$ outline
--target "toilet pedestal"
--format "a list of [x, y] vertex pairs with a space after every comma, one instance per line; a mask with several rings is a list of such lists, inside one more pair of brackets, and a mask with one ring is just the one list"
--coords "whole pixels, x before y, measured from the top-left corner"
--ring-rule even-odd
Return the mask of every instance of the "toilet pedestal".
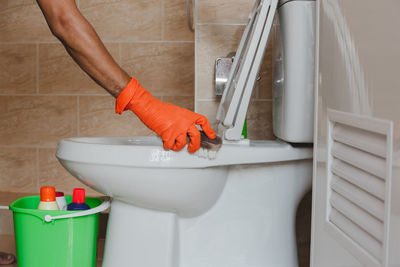
[[105, 250], [102, 267], [129, 266], [156, 267], [173, 267], [178, 266], [176, 262], [178, 249], [177, 238], [177, 216], [171, 213], [144, 209], [116, 200], [112, 202], [108, 223]]
[[237, 166], [229, 166], [228, 177], [224, 190], [214, 206], [202, 215], [190, 218], [181, 217], [173, 213], [163, 212], [141, 208], [115, 200], [112, 204], [108, 226], [103, 267], [123, 266], [166, 267], [288, 267], [297, 266], [297, 253], [295, 235], [295, 217], [298, 203], [311, 187], [312, 167], [312, 160], [303, 160], [281, 163], [258, 164]]

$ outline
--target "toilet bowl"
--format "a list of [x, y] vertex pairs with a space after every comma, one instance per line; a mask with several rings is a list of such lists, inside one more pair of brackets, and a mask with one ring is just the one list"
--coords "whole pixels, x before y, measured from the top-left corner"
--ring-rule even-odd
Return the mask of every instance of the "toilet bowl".
[[[314, 1], [285, 1], [278, 5], [278, 0], [257, 0], [239, 46], [217, 115], [219, 123], [218, 132], [225, 141], [215, 159], [201, 158], [188, 153], [185, 149], [178, 152], [163, 150], [161, 140], [156, 137], [115, 137], [69, 138], [60, 141], [56, 154], [62, 165], [74, 176], [90, 187], [113, 198], [107, 229], [103, 266], [178, 267], [262, 267], [297, 266], [297, 256], [295, 234], [295, 216], [298, 203], [311, 187], [312, 169], [312, 135], [313, 103], [312, 73], [313, 68], [312, 61], [313, 28], [309, 17], [315, 7]], [[275, 11], [278, 7], [282, 33], [282, 45], [275, 54], [275, 65], [282, 69], [274, 72], [274, 126], [277, 140], [265, 141], [243, 140], [241, 134], [247, 110], [273, 22]], [[297, 36], [292, 45], [285, 44], [286, 37], [297, 27], [307, 34]], [[301, 75], [286, 68], [288, 64], [303, 69]], [[301, 53], [300, 62], [282, 55]], [[291, 102], [294, 89], [297, 103]], [[297, 122], [289, 125], [283, 119]]]
[[98, 191], [113, 197], [108, 225], [103, 266], [145, 266], [149, 267], [208, 266], [296, 266], [297, 258], [294, 223], [297, 206], [303, 195], [310, 189], [312, 173], [312, 150], [308, 148], [295, 148], [283, 141], [251, 141], [247, 144], [224, 144], [214, 160], [199, 158], [183, 150], [179, 152], [163, 151], [161, 140], [156, 137], [105, 137], [103, 138], [77, 138], [65, 139], [60, 142], [56, 154], [64, 167], [85, 184]]

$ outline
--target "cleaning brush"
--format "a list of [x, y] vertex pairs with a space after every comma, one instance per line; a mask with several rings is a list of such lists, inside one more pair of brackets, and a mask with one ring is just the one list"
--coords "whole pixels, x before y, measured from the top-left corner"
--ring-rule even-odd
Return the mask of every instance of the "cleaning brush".
[[195, 153], [198, 157], [211, 159], [215, 159], [218, 151], [219, 151], [222, 145], [222, 138], [218, 136], [215, 137], [217, 138], [211, 139], [202, 131], [200, 131], [201, 135], [201, 141], [199, 150]]

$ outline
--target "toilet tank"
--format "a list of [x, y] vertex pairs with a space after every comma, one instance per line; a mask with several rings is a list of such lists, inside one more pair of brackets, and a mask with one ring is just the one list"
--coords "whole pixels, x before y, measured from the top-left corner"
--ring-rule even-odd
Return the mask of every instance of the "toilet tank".
[[288, 142], [297, 143], [313, 143], [314, 107], [314, 98], [315, 32], [315, 1], [298, 0], [290, 1], [280, 1], [280, 6], [274, 24], [273, 67], [273, 128], [275, 136]]

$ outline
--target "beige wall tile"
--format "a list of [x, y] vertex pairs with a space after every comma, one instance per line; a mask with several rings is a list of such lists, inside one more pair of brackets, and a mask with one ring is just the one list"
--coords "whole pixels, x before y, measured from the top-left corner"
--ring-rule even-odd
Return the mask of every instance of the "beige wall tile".
[[0, 0], [0, 42], [11, 42], [34, 41], [54, 41], [57, 39], [52, 36], [43, 15], [35, 1], [31, 0]]
[[194, 111], [194, 97], [192, 96], [165, 96], [161, 99], [165, 102], [171, 103], [178, 106]]
[[235, 25], [217, 25], [198, 25], [196, 29], [197, 33], [196, 40], [196, 77], [196, 88], [197, 92], [196, 99], [210, 99], [215, 98], [214, 77], [215, 60], [219, 57], [226, 57], [231, 52], [235, 52], [240, 41], [241, 36], [245, 26]]
[[177, 42], [171, 43], [153, 43], [138, 43], [122, 44], [122, 67], [131, 75], [138, 79], [141, 84], [154, 95], [184, 95], [186, 96], [194, 94], [193, 84], [194, 76], [194, 44]]
[[79, 126], [80, 136], [145, 136], [153, 134], [132, 112], [128, 111], [125, 112], [121, 115], [115, 114], [115, 99], [110, 96], [95, 96], [91, 97], [85, 96], [80, 97], [79, 114]]
[[61, 138], [69, 137], [77, 135], [77, 97], [37, 96], [0, 96], [0, 105], [1, 109], [0, 118], [0, 145], [32, 145], [55, 146]]
[[103, 40], [114, 41], [155, 40], [161, 40], [161, 25], [162, 21], [161, 10], [161, 0], [117, 0], [80, 0], [80, 9], [84, 15], [93, 26]]
[[[13, 216], [12, 211], [8, 210], [0, 210], [0, 239], [2, 235], [14, 235], [14, 231]], [[2, 240], [0, 240], [0, 243], [4, 241]], [[7, 205], [9, 204], [11, 203], [7, 203]], [[5, 250], [1, 250], [2, 252]]]
[[255, 2], [254, 0], [198, 0], [196, 1], [197, 11], [197, 23], [221, 22], [238, 23], [246, 23], [248, 19], [249, 14]]
[[201, 114], [207, 117], [211, 125], [211, 127], [215, 130], [217, 129], [217, 125], [216, 116], [219, 104], [219, 101], [197, 101], [196, 110], [196, 112]]
[[26, 192], [37, 192], [37, 183], [38, 179], [37, 174], [37, 154], [35, 148], [22, 148], [0, 147], [0, 190], [3, 191]]
[[73, 188], [84, 188], [88, 195], [98, 195], [101, 193], [98, 193], [84, 184], [74, 177], [60, 164], [58, 160], [55, 156], [56, 149], [52, 148], [40, 148], [39, 151], [39, 188], [42, 186], [52, 186], [56, 187], [56, 190], [64, 192], [66, 194], [71, 195], [73, 191]]
[[164, 14], [163, 18], [164, 28], [164, 40], [183, 40], [194, 41], [194, 34], [189, 28], [187, 22], [186, 1], [178, 0], [164, 0]]
[[7, 44], [2, 44], [0, 47], [0, 94], [21, 94], [25, 93], [29, 94], [36, 93], [36, 44], [15, 44], [11, 45]]
[[[0, 251], [13, 253], [14, 255], [16, 254], [16, 250], [15, 241], [14, 235], [0, 235]], [[7, 266], [10, 267], [17, 267], [17, 266], [16, 262], [15, 264]]]
[[268, 101], [251, 101], [249, 107], [247, 114], [247, 128], [248, 138], [254, 140], [271, 140], [275, 139], [273, 134], [272, 121], [272, 102], [267, 100]]
[[[67, 53], [62, 44], [39, 44], [39, 92], [45, 94], [108, 94], [105, 90], [98, 85], [84, 72], [80, 68]], [[108, 43], [106, 47], [115, 60], [119, 61], [119, 45], [115, 43]]]

